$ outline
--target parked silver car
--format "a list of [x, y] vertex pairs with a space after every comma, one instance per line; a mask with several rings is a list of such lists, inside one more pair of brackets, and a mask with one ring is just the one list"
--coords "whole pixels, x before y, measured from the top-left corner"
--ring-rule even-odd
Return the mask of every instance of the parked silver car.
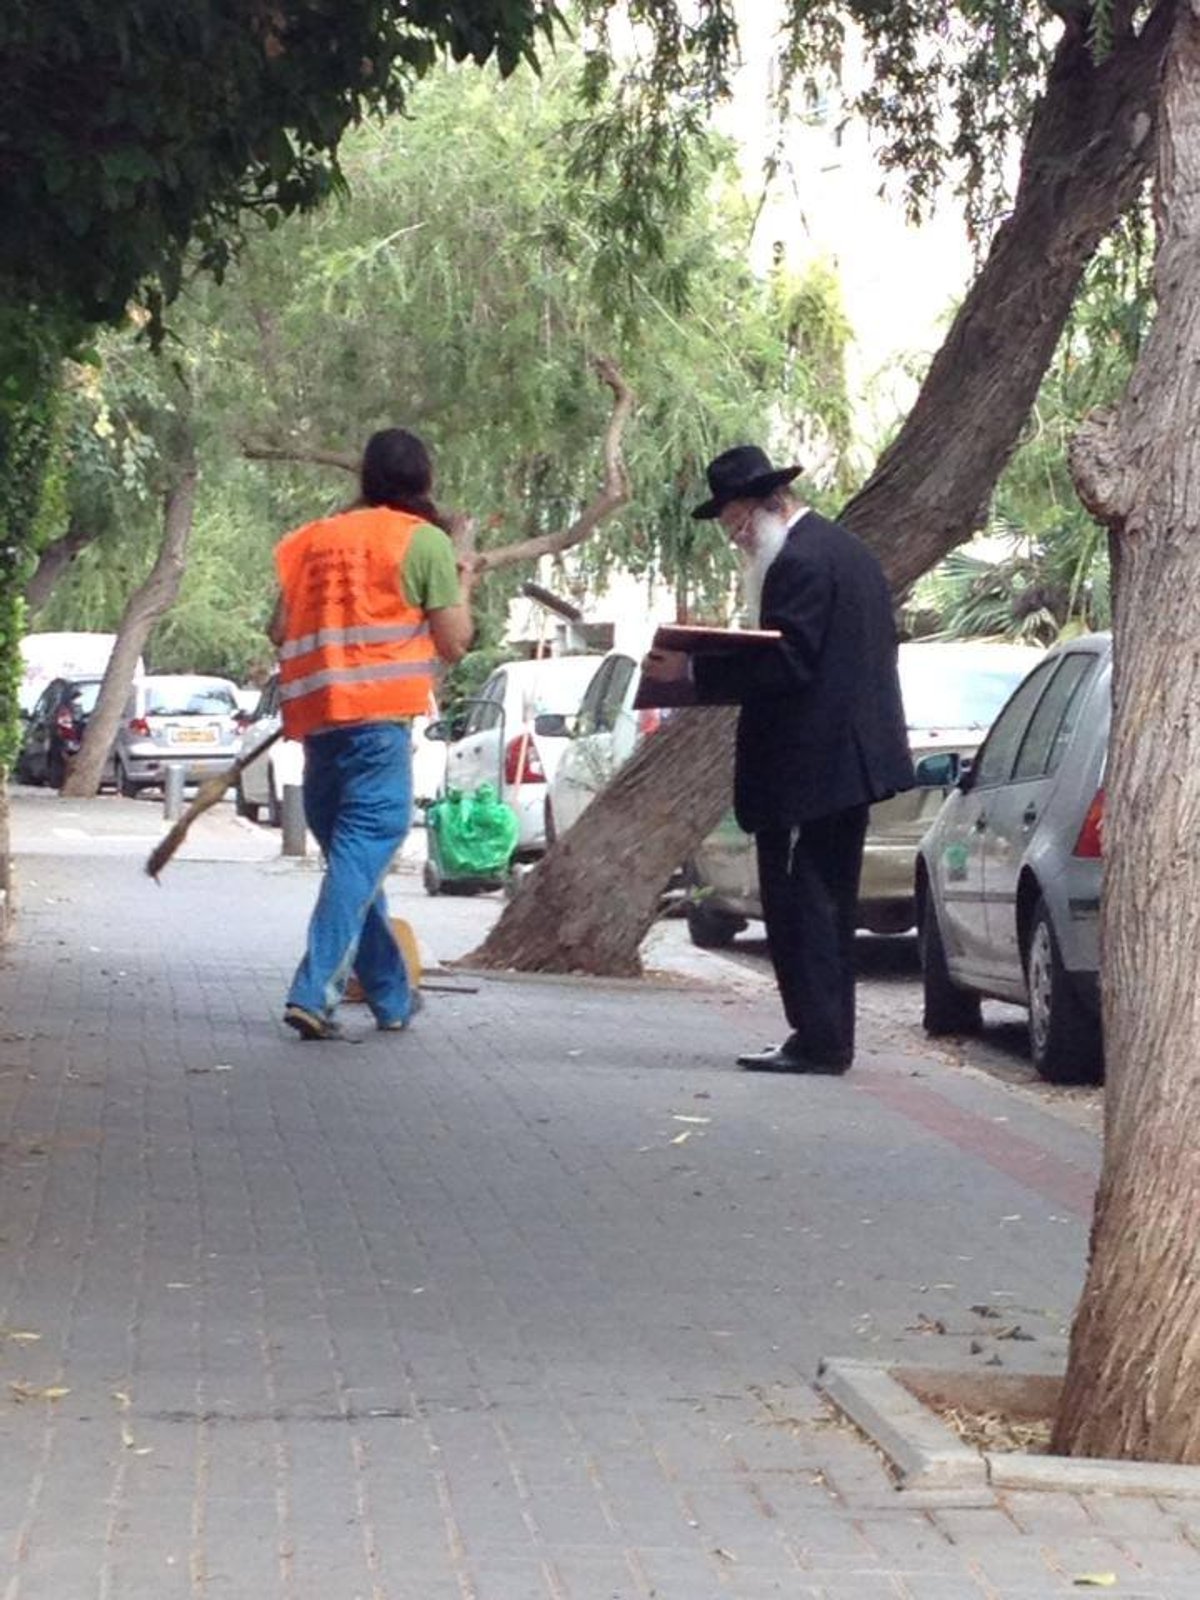
[[130, 797], [146, 787], [162, 786], [168, 767], [183, 766], [185, 782], [198, 782], [233, 761], [239, 753], [238, 705], [234, 683], [222, 677], [182, 675], [149, 675], [135, 681], [116, 738], [112, 757], [116, 781], [122, 794]]
[[1110, 720], [1111, 646], [1109, 635], [1091, 635], [1055, 649], [1025, 678], [997, 719], [971, 768], [964, 773], [919, 848], [916, 879], [926, 1031], [934, 1035], [968, 1032], [980, 1027], [980, 997], [990, 996], [1028, 1006], [1032, 1057], [1039, 1072], [1052, 1082], [1088, 1082], [1103, 1076], [1103, 1057], [1099, 1008], [1098, 920], [1102, 863], [1103, 788]]
[[[905, 933], [914, 926], [913, 871], [918, 846], [965, 761], [969, 761], [1007, 698], [1044, 652], [1026, 646], [969, 640], [905, 642], [899, 648], [899, 675], [917, 787], [871, 807], [859, 896], [859, 927], [881, 935]], [[707, 949], [728, 945], [749, 919], [762, 918], [755, 848], [730, 813], [703, 843], [685, 869], [692, 893], [686, 908], [692, 942]]]

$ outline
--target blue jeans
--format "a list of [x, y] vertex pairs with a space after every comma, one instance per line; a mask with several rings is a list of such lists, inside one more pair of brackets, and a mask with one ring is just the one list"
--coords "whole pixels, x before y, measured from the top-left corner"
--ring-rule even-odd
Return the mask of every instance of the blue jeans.
[[382, 1024], [406, 1020], [413, 1009], [407, 970], [389, 924], [382, 884], [393, 858], [409, 830], [412, 799], [410, 728], [407, 723], [387, 722], [359, 724], [314, 735], [305, 740], [304, 804], [307, 822], [325, 854], [327, 868], [309, 926], [306, 952], [298, 967], [287, 1000], [319, 1015], [329, 1015], [340, 1001], [351, 971], [356, 972], [374, 1016]]

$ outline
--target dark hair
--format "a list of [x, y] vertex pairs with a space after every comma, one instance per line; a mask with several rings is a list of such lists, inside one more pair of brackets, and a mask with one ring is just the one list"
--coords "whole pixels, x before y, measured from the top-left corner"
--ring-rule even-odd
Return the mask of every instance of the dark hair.
[[371, 436], [364, 450], [361, 467], [361, 492], [363, 502], [368, 505], [382, 505], [420, 517], [449, 533], [449, 523], [432, 500], [433, 471], [430, 456], [424, 444], [417, 436], [401, 427], [379, 430]]

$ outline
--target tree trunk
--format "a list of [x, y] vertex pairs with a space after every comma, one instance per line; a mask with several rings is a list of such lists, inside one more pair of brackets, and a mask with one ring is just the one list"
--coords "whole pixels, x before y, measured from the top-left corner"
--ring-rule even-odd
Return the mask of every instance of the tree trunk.
[[[875, 549], [897, 593], [977, 528], [1004, 464], [1014, 448], [1062, 331], [1085, 267], [1102, 239], [1135, 198], [1150, 169], [1153, 122], [1173, 0], [1160, 0], [1140, 36], [1122, 40], [1099, 67], [1080, 37], [1065, 36], [1029, 128], [1017, 198], [926, 377], [915, 407], [863, 490], [847, 506], [841, 519]], [[488, 965], [541, 971], [584, 967], [582, 952], [594, 952], [585, 970], [603, 975], [636, 971], [639, 946], [653, 920], [662, 887], [726, 806], [731, 784], [728, 761], [679, 727], [649, 741], [637, 760], [639, 807], [627, 809], [629, 789], [618, 780], [600, 795], [571, 832], [551, 849], [499, 920], [477, 957]], [[573, 936], [560, 952], [546, 932], [571, 926]], [[690, 830], [681, 826], [678, 797], [689, 796]], [[594, 840], [607, 854], [593, 860], [586, 842]]]
[[126, 603], [95, 708], [88, 722], [83, 744], [66, 778], [61, 793], [75, 798], [97, 794], [132, 684], [136, 666], [152, 628], [177, 597], [186, 567], [186, 555], [193, 524], [197, 472], [193, 449], [189, 439], [164, 498], [163, 541], [151, 572]]
[[1104, 1164], [1093, 1224], [1089, 1273], [1072, 1334], [1067, 1380], [1053, 1448], [1076, 1455], [1200, 1464], [1200, 1271], [1200, 1159], [1197, 1155], [1196, 1110], [1200, 1097], [1200, 685], [1200, 447], [1195, 425], [1200, 409], [1200, 0], [1180, 5], [1164, 80], [1158, 151], [1157, 318], [1116, 416], [1092, 422], [1077, 442], [1072, 461], [1082, 497], [1109, 527], [1119, 559], [1114, 626], [1114, 720], [1106, 795], [1105, 876], [1101, 918], [1107, 1075]]
[[[640, 972], [639, 947], [658, 910], [661, 889], [697, 842], [716, 825], [729, 803], [735, 720], [728, 710], [693, 708], [677, 712], [661, 730], [645, 740], [604, 791], [522, 884], [485, 943], [469, 958], [472, 965], [633, 976]], [[717, 780], [675, 788], [662, 785], [663, 766], [670, 771], [703, 771]]]
[[59, 581], [79, 553], [95, 539], [97, 533], [84, 527], [73, 517], [65, 532], [47, 545], [39, 552], [36, 568], [25, 583], [24, 596], [27, 613], [33, 617], [45, 606]]
[[1016, 199], [927, 374], [913, 409], [866, 484], [845, 509], [841, 520], [876, 550], [899, 593], [981, 525], [998, 478], [1013, 451], [1063, 330], [1084, 270], [1107, 233], [1135, 199], [1150, 170], [1156, 100], [1174, 0], [1160, 0], [1141, 35], [1121, 42], [1099, 67], [1080, 33], [1071, 31], [1063, 38], [1025, 141]]

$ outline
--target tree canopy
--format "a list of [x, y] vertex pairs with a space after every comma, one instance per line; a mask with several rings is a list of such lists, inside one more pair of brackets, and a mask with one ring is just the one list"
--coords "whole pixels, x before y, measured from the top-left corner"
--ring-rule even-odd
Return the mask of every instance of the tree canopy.
[[[155, 664], [244, 672], [260, 654], [271, 585], [270, 546], [283, 528], [350, 496], [353, 479], [322, 464], [331, 453], [350, 462], [372, 428], [400, 420], [429, 439], [439, 466], [439, 497], [480, 514], [482, 550], [565, 528], [592, 492], [609, 399], [591, 372], [595, 355], [614, 358], [637, 400], [624, 443], [632, 500], [579, 554], [577, 572], [588, 586], [614, 565], [674, 584], [684, 604], [723, 605], [729, 567], [725, 541], [688, 515], [703, 462], [730, 437], [765, 435], [780, 414], [803, 420], [793, 443], [833, 488], [843, 487], [850, 422], [841, 358], [847, 330], [829, 271], [758, 278], [743, 264], [749, 217], [722, 144], [704, 143], [661, 256], [598, 293], [594, 277], [601, 246], [583, 221], [591, 191], [565, 173], [561, 157], [577, 98], [578, 61], [565, 55], [540, 78], [439, 70], [413, 94], [412, 115], [358, 131], [342, 152], [350, 190], [318, 212], [257, 236], [218, 289], [194, 279], [171, 312], [170, 359], [185, 366], [202, 467], [189, 572], [179, 601], [156, 631], [149, 653]], [[164, 362], [118, 333], [99, 341], [102, 368], [77, 367], [68, 390], [70, 480], [76, 516], [100, 534], [38, 618], [40, 627], [112, 625], [127, 587], [148, 569], [158, 518], [147, 475], [156, 449], [144, 398], [162, 390]], [[498, 573], [484, 587], [484, 644], [498, 642], [513, 579]], [[672, 311], [672, 292], [684, 274], [691, 283], [687, 315]]]

